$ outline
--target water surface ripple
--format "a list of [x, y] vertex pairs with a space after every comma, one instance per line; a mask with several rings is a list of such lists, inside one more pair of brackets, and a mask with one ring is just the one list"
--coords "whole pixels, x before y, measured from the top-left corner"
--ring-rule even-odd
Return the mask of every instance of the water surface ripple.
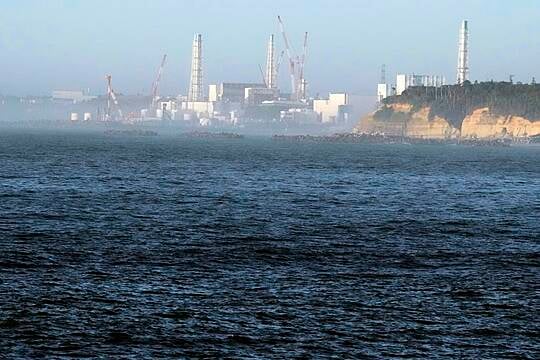
[[141, 138], [106, 137], [98, 134], [48, 134], [8, 132], [0, 135], [0, 347], [7, 358], [53, 357], [282, 358], [334, 357], [387, 359], [392, 358], [537, 358], [539, 329], [540, 147], [484, 148], [441, 146], [276, 143], [268, 139], [218, 140], [193, 140], [175, 137]]

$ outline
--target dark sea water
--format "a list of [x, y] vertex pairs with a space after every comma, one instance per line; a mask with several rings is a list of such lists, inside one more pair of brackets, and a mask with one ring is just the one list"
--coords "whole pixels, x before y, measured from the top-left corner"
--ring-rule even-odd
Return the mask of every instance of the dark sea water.
[[64, 357], [139, 358], [430, 358], [469, 359], [535, 358], [539, 357], [540, 257], [540, 147], [480, 147], [285, 143], [257, 137], [238, 140], [199, 140], [168, 136], [152, 138], [109, 137], [95, 133], [47, 133], [0, 131], [0, 358]]

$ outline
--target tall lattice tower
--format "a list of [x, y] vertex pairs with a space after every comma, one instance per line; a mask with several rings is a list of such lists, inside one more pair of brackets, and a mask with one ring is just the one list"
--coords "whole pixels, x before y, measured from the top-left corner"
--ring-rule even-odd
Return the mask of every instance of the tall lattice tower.
[[191, 70], [190, 85], [188, 95], [188, 101], [194, 102], [197, 101], [203, 101], [203, 83], [202, 60], [202, 38], [201, 34], [196, 34], [194, 38], [193, 44], [192, 57]]
[[266, 70], [265, 79], [267, 87], [274, 90], [277, 86], [276, 81], [276, 74], [275, 51], [275, 46], [274, 35], [272, 34], [268, 42], [267, 52], [266, 65]]
[[468, 52], [469, 40], [468, 25], [468, 21], [464, 20], [462, 23], [459, 36], [458, 62], [457, 65], [457, 84], [461, 84], [469, 79]]

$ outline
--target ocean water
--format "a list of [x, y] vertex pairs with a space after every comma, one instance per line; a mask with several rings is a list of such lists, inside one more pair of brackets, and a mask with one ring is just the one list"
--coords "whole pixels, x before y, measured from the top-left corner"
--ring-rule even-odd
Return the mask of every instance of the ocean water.
[[275, 142], [268, 138], [247, 138], [238, 140], [198, 139], [164, 136], [152, 138], [110, 137], [97, 133], [0, 131], [0, 357], [15, 358], [49, 357], [156, 358], [438, 358], [535, 358], [539, 355], [540, 259], [540, 146], [488, 147], [327, 144]]

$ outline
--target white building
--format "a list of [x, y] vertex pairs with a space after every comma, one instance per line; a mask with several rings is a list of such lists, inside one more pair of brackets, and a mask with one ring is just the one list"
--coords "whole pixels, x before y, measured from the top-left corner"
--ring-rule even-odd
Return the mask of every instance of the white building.
[[254, 83], [222, 83], [218, 84], [209, 85], [209, 101], [220, 101], [238, 103], [243, 103], [245, 99], [246, 89], [249, 88], [266, 88], [264, 84]]
[[77, 90], [73, 91], [74, 90], [54, 90], [52, 93], [53, 100], [69, 101], [75, 103], [83, 102], [92, 100], [97, 98], [95, 96], [86, 95], [84, 91]]
[[444, 76], [432, 75], [401, 74], [398, 74], [396, 78], [396, 95], [401, 95], [407, 88], [415, 86], [424, 86], [439, 87], [446, 84], [446, 80]]
[[179, 102], [175, 99], [169, 99], [166, 101], [160, 101], [156, 110], [156, 117], [163, 119], [172, 120], [176, 120], [181, 112], [181, 109], [179, 109]]
[[211, 84], [210, 86], [209, 84], [209, 98], [208, 96], [209, 101], [214, 102], [218, 101], [219, 97], [219, 85], [215, 84]]
[[203, 116], [207, 117], [214, 113], [214, 102], [204, 101], [185, 101], [187, 102], [182, 102], [182, 110], [185, 111], [190, 111], [196, 113], [199, 117]]
[[158, 107], [158, 109], [169, 111], [178, 110], [178, 103], [177, 101], [173, 99], [170, 99], [166, 101], [160, 101]]
[[379, 83], [377, 89], [377, 99], [378, 103], [381, 103], [385, 98], [389, 96], [388, 85], [388, 84], [383, 83]]
[[319, 123], [319, 117], [317, 113], [310, 109], [300, 108], [290, 108], [292, 109], [285, 110], [280, 112], [280, 121], [285, 122], [288, 124], [294, 125], [315, 124]]
[[330, 93], [328, 99], [324, 100], [313, 100], [313, 110], [318, 113], [323, 123], [334, 123], [339, 121], [340, 115], [343, 111], [346, 106], [349, 105], [349, 97], [347, 93]]

